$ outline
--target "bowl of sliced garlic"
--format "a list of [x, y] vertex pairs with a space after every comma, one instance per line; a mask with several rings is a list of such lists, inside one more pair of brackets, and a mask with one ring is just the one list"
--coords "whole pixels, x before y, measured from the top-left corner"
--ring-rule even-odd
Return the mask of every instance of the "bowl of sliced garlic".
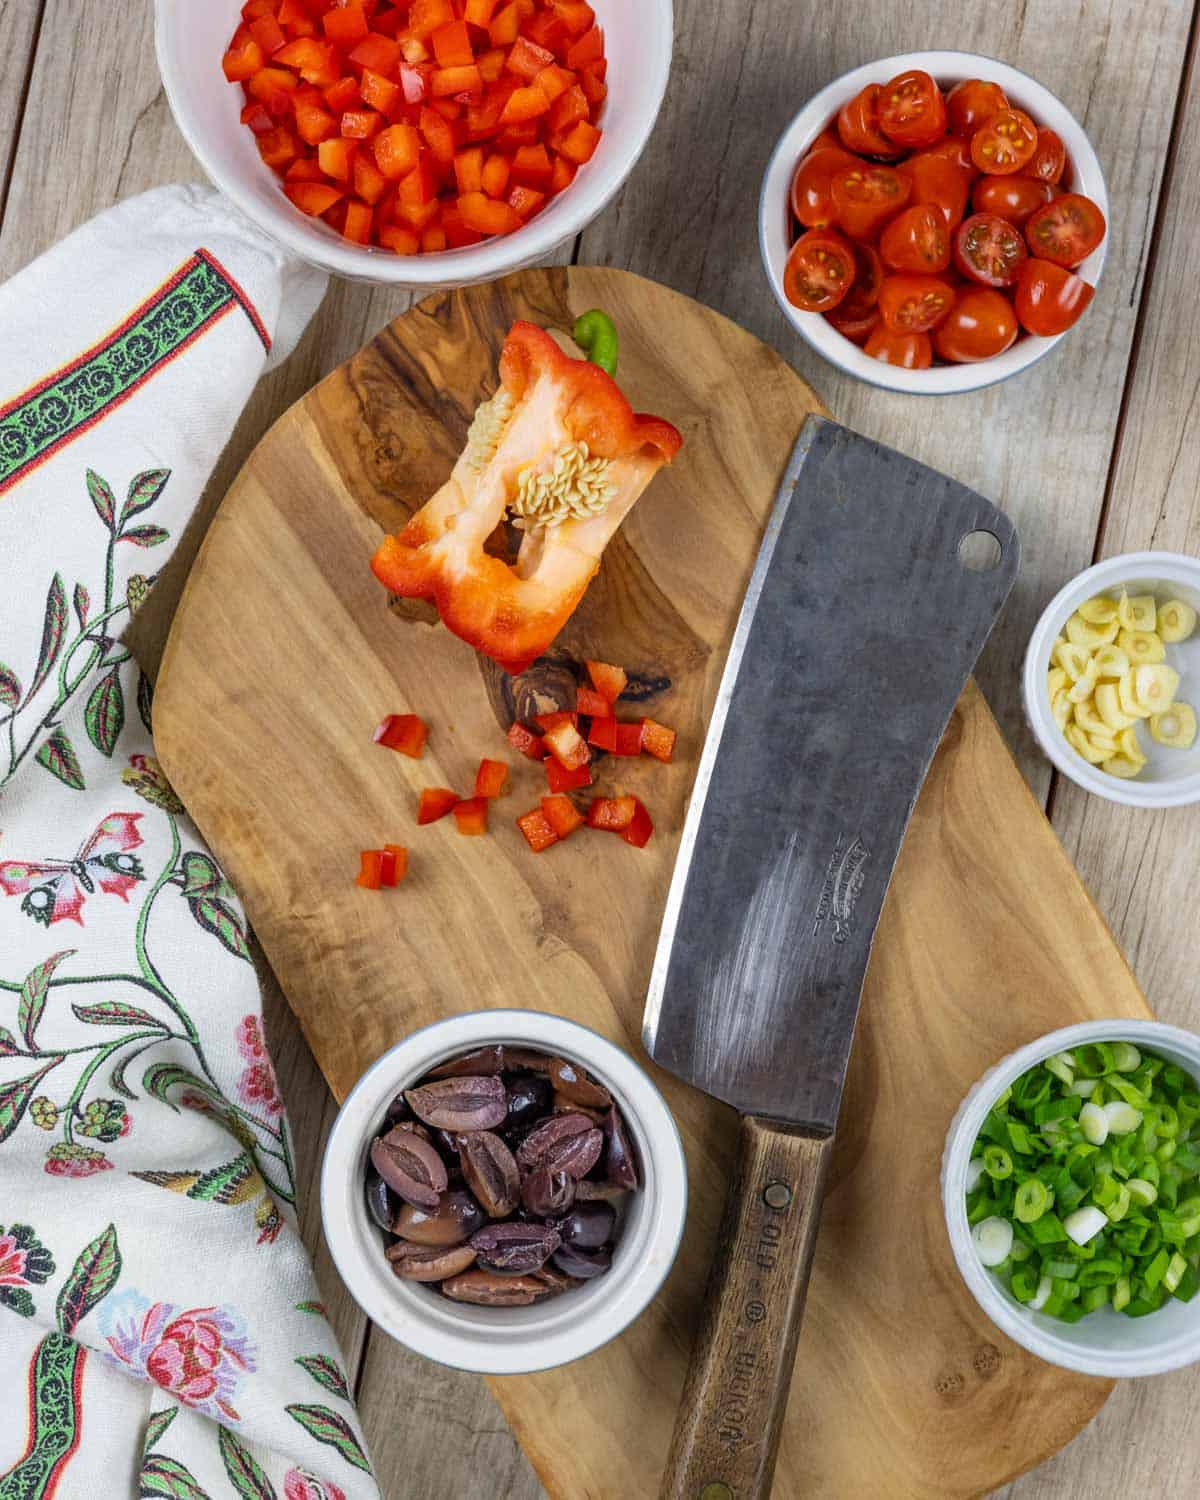
[[1081, 573], [1055, 596], [1041, 617], [1031, 639], [1024, 664], [1023, 699], [1027, 719], [1045, 754], [1059, 770], [1086, 790], [1127, 805], [1158, 808], [1200, 802], [1200, 737], [1197, 733], [1197, 711], [1200, 706], [1200, 559], [1168, 552], [1142, 552], [1113, 557]]

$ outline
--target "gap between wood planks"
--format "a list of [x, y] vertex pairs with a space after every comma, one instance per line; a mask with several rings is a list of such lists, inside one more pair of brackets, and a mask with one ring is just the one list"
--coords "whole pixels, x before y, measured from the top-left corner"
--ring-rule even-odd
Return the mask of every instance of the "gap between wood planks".
[[0, 171], [0, 227], [5, 218], [14, 171], [23, 131], [26, 107], [39, 49], [42, 28], [47, 0], [37, 0], [37, 17], [30, 40], [27, 60], [19, 91], [18, 108], [6, 158]]
[[[1114, 492], [1115, 482], [1137, 370], [1142, 353], [1142, 344], [1161, 248], [1164, 226], [1173, 189], [1186, 108], [1200, 40], [1200, 0], [1193, 7], [1169, 136], [1165, 163], [1145, 254], [1145, 270], [1122, 388], [1122, 396], [1108, 462], [1091, 561], [1093, 565], [1101, 560]], [[1054, 767], [1047, 792], [1045, 810], [1052, 825], [1062, 774]]]

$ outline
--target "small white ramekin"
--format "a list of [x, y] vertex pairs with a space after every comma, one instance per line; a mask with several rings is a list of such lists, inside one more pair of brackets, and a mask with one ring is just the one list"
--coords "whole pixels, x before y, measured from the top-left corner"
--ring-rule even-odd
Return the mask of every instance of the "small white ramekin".
[[304, 260], [344, 277], [424, 290], [483, 282], [544, 260], [552, 250], [581, 232], [615, 196], [638, 160], [657, 119], [669, 75], [673, 44], [673, 0], [594, 0], [598, 20], [605, 30], [608, 93], [600, 121], [604, 135], [591, 161], [581, 168], [574, 182], [519, 231], [472, 246], [427, 255], [399, 256], [387, 249], [352, 245], [321, 221], [302, 214], [285, 198], [276, 175], [261, 162], [251, 132], [238, 121], [243, 92], [222, 77], [221, 59], [240, 17], [241, 0], [155, 0], [157, 56], [164, 88], [177, 125], [207, 176], [271, 239]]
[[[1200, 559], [1183, 554], [1151, 551], [1115, 556], [1084, 571], [1062, 588], [1041, 615], [1027, 648], [1022, 677], [1022, 694], [1025, 716], [1044, 753], [1062, 773], [1086, 790], [1111, 801], [1137, 807], [1158, 808], [1181, 806], [1200, 801], [1200, 738], [1187, 752], [1156, 744], [1145, 731], [1138, 737], [1149, 761], [1137, 779], [1126, 780], [1106, 774], [1100, 767], [1091, 765], [1071, 747], [1056, 724], [1050, 706], [1046, 683], [1054, 641], [1078, 606], [1099, 593], [1154, 593], [1162, 603], [1175, 596], [1200, 611]], [[1200, 710], [1200, 634], [1199, 630], [1190, 640], [1166, 647], [1166, 659], [1181, 675], [1180, 697]]]
[[[915, 394], [948, 394], [978, 389], [1001, 381], [1036, 363], [1073, 330], [1048, 338], [1022, 334], [1008, 351], [987, 360], [910, 371], [875, 360], [837, 331], [821, 314], [803, 312], [791, 305], [784, 292], [783, 273], [791, 243], [790, 188], [795, 169], [814, 140], [846, 103], [870, 83], [882, 84], [909, 68], [927, 71], [945, 88], [973, 76], [999, 84], [1011, 102], [1029, 113], [1039, 125], [1054, 129], [1066, 145], [1074, 170], [1072, 188], [1096, 201], [1108, 220], [1109, 202], [1102, 168], [1085, 132], [1066, 106], [1040, 83], [1014, 67], [982, 55], [956, 51], [938, 50], [895, 55], [862, 65], [830, 83], [803, 106], [778, 141], [763, 179], [759, 207], [759, 246], [771, 287], [788, 322], [823, 357], [840, 370], [880, 387]], [[1108, 235], [1077, 270], [1093, 286], [1099, 283], [1108, 245]]]
[[953, 1253], [961, 1274], [984, 1312], [1003, 1332], [1032, 1353], [1056, 1365], [1091, 1375], [1120, 1378], [1158, 1374], [1200, 1361], [1200, 1297], [1188, 1304], [1171, 1298], [1157, 1313], [1132, 1319], [1106, 1306], [1071, 1325], [1040, 1314], [1017, 1302], [979, 1259], [971, 1239], [966, 1210], [966, 1172], [974, 1142], [995, 1099], [1025, 1071], [1053, 1054], [1090, 1042], [1124, 1040], [1158, 1053], [1200, 1079], [1200, 1035], [1158, 1022], [1117, 1019], [1076, 1024], [1050, 1033], [1007, 1056], [984, 1075], [965, 1097], [951, 1124], [943, 1154], [941, 1181], [945, 1217]]
[[[347, 1096], [328, 1138], [321, 1175], [321, 1205], [325, 1237], [341, 1277], [363, 1311], [383, 1331], [423, 1356], [457, 1368], [494, 1375], [523, 1373], [550, 1368], [589, 1354], [621, 1333], [655, 1297], [675, 1260], [686, 1217], [687, 1173], [680, 1133], [662, 1096], [645, 1072], [628, 1054], [588, 1028], [551, 1014], [524, 1010], [488, 1010], [456, 1016], [413, 1033], [376, 1060]], [[380, 1231], [369, 1216], [364, 1199], [364, 1176], [370, 1142], [381, 1128], [389, 1101], [432, 1067], [461, 1052], [499, 1042], [535, 1048], [582, 1065], [611, 1092], [636, 1144], [643, 1186], [629, 1197], [610, 1271], [579, 1288], [529, 1307], [487, 1308], [456, 1303], [425, 1286], [396, 1278], [385, 1259]]]

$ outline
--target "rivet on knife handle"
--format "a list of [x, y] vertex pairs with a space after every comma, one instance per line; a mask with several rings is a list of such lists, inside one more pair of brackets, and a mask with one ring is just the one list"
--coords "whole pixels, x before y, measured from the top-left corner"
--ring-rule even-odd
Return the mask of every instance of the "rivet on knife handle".
[[661, 1491], [662, 1500], [765, 1500], [769, 1494], [815, 1242], [821, 1195], [833, 1138], [816, 1139], [749, 1116], [741, 1121], [737, 1156], [700, 1326], [698, 1330]]

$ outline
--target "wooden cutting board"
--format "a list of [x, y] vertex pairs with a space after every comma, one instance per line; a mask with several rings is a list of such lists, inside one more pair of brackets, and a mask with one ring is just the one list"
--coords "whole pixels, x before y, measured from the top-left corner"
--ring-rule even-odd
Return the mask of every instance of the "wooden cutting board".
[[[644, 992], [689, 788], [737, 611], [779, 476], [805, 414], [822, 408], [813, 391], [769, 348], [715, 313], [663, 287], [613, 269], [552, 268], [425, 300], [289, 410], [252, 454], [212, 525], [176, 619], [155, 704], [156, 741], [168, 772], [232, 878], [334, 1092], [342, 1097], [370, 1062], [409, 1031], [445, 1014], [517, 1003], [569, 1015], [638, 1054]], [[1050, 1028], [1094, 1016], [1149, 1014], [1124, 960], [1017, 770], [977, 689], [965, 691], [919, 801], [881, 921], [856, 1041], [774, 1490], [776, 1500], [980, 1496], [1056, 1451], [1098, 1411], [1111, 1384], [1057, 1370], [1014, 1347], [980, 1312], [954, 1269], [943, 1224], [938, 1177], [944, 1134], [963, 1093], [998, 1058]], [[469, 788], [481, 754], [505, 756], [515, 685], [418, 609], [393, 610], [366, 565], [383, 529], [395, 530], [447, 475], [477, 401], [496, 387], [496, 354], [514, 317], [564, 331], [592, 305], [606, 307], [621, 329], [621, 379], [635, 407], [665, 415], [683, 430], [686, 445], [627, 520], [551, 662], [516, 685], [522, 713], [585, 655], [626, 664], [641, 703], [680, 731], [676, 763], [605, 763], [598, 787], [637, 791], [653, 811], [657, 834], [645, 851], [586, 834], [535, 858], [512, 823], [541, 793], [539, 769], [522, 761], [486, 840], [458, 837], [451, 820], [418, 830], [413, 805], [423, 785]], [[687, 1232], [674, 1272], [651, 1310], [608, 1348], [563, 1370], [493, 1382], [497, 1397], [554, 1500], [647, 1500], [656, 1492], [706, 1275], [733, 1142], [733, 1116], [666, 1075], [656, 1074], [684, 1132], [693, 1194]], [[354, 887], [358, 849], [388, 841], [410, 846], [411, 876], [399, 891], [375, 894]], [[370, 733], [385, 712], [416, 711], [433, 726], [425, 758], [415, 762], [373, 747]]]

